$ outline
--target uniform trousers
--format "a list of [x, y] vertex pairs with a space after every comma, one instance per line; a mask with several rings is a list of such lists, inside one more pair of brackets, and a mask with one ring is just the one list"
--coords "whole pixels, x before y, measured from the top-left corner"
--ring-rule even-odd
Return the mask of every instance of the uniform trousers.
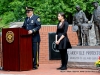
[[33, 61], [33, 68], [38, 68], [39, 66], [39, 47], [40, 43], [38, 42], [33, 42], [32, 45], [32, 49]]

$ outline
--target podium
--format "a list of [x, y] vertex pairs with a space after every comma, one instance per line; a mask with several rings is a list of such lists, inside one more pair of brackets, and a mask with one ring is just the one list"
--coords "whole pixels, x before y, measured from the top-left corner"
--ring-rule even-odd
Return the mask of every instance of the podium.
[[32, 56], [32, 35], [29, 35], [27, 30], [26, 30], [22, 28], [5, 28], [7, 29], [2, 29], [2, 44], [3, 58], [3, 68], [4, 70], [17, 71], [24, 71], [31, 70], [32, 68], [32, 59], [33, 61]]

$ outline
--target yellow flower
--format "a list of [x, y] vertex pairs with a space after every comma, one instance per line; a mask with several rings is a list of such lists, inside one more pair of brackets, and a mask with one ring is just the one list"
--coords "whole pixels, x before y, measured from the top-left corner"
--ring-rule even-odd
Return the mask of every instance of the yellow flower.
[[98, 64], [98, 60], [97, 62], [96, 60], [95, 65]]
[[100, 59], [98, 59], [95, 63], [95, 64], [97, 67], [100, 66]]

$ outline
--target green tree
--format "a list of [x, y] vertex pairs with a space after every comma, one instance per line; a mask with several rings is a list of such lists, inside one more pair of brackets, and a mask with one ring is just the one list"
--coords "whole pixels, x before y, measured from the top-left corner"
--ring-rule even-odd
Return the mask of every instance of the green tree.
[[[19, 21], [23, 21], [26, 16], [25, 13], [25, 8], [26, 6], [30, 6], [35, 8], [34, 11], [34, 13], [40, 16], [42, 24], [57, 24], [58, 20], [57, 22], [57, 13], [60, 12], [65, 12], [66, 15], [68, 20], [69, 21], [71, 22], [73, 14], [76, 12], [75, 7], [76, 5], [80, 5], [82, 9], [86, 14], [89, 17], [87, 18], [91, 18], [91, 14], [92, 14], [94, 8], [93, 7], [91, 3], [95, 0], [1, 0], [0, 3], [0, 24], [7, 24], [11, 22]], [[98, 0], [99, 1], [100, 3], [100, 0]]]

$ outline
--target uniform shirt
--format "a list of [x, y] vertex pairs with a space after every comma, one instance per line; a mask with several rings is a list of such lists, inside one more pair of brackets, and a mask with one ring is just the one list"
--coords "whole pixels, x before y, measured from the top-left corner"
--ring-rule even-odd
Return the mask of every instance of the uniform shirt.
[[76, 25], [79, 23], [83, 23], [89, 20], [87, 19], [85, 13], [81, 10], [75, 14], [73, 18], [73, 22], [74, 20]]
[[97, 9], [94, 10], [93, 14], [93, 18], [94, 22], [100, 21], [100, 6], [98, 6]]
[[36, 15], [32, 15], [30, 18], [26, 17], [24, 23], [22, 27], [23, 28], [27, 30], [32, 30], [33, 34], [32, 32], [33, 39], [32, 37], [33, 42], [40, 42], [40, 37], [39, 30], [41, 27], [41, 25], [39, 17]]

